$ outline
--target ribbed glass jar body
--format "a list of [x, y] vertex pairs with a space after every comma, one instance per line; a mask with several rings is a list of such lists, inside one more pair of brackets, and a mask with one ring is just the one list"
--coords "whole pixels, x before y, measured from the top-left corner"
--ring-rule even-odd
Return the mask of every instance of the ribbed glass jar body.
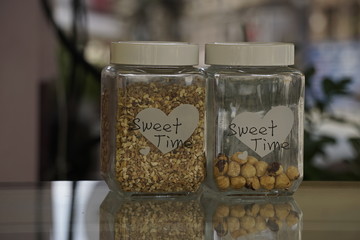
[[304, 100], [304, 76], [297, 70], [284, 66], [259, 67], [239, 66], [220, 66], [214, 65], [206, 69], [209, 84], [208, 93], [209, 100], [208, 117], [208, 146], [207, 150], [208, 166], [206, 185], [211, 189], [227, 195], [291, 195], [299, 186], [303, 177], [303, 122]]
[[117, 64], [105, 67], [102, 73], [101, 100], [101, 173], [111, 189], [126, 195], [154, 195], [189, 194], [198, 190], [205, 177], [205, 136], [204, 132], [205, 112], [205, 81], [203, 73], [198, 69], [191, 66], [142, 66]]

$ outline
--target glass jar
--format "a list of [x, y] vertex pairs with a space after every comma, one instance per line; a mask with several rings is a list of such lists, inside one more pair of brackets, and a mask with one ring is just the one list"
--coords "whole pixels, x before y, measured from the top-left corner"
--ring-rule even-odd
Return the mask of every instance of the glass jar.
[[102, 73], [101, 98], [101, 173], [109, 186], [112, 190], [128, 195], [188, 194], [197, 191], [204, 179], [206, 172], [204, 124], [205, 114], [205, 80], [203, 72], [193, 66], [198, 64], [198, 46], [186, 43], [164, 42], [112, 42], [111, 48], [110, 66], [105, 67]]
[[291, 195], [299, 186], [303, 177], [303, 123], [304, 101], [304, 77], [302, 73], [288, 66], [294, 64], [294, 44], [280, 43], [214, 43], [206, 45], [206, 64], [212, 65], [206, 69], [209, 84], [208, 95], [209, 99], [208, 144], [207, 152], [208, 164], [206, 185], [211, 189], [226, 195]]

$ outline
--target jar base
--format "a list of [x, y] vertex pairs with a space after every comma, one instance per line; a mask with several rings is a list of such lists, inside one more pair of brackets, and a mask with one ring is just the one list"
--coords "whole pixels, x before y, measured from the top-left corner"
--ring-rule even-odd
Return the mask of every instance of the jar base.
[[255, 191], [253, 192], [249, 190], [250, 191], [225, 191], [223, 192], [212, 189], [206, 186], [204, 188], [204, 193], [207, 195], [211, 195], [227, 198], [233, 198], [250, 199], [255, 198], [253, 199], [260, 198], [270, 198], [285, 197], [289, 197], [293, 195], [295, 191], [291, 190], [281, 190], [283, 189], [268, 191]]

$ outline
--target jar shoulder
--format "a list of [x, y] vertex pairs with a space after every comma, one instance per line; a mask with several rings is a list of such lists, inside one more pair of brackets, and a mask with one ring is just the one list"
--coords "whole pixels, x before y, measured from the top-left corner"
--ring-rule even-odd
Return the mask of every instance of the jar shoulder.
[[235, 66], [237, 67], [229, 66], [209, 66], [204, 69], [208, 76], [209, 75], [219, 74], [226, 75], [296, 75], [302, 78], [303, 74], [303, 73], [297, 69], [291, 67], [285, 66], [263, 67], [249, 67]]
[[123, 75], [134, 74], [149, 74], [153, 75], [170, 74], [176, 75], [177, 74], [194, 74], [203, 75], [204, 73], [203, 69], [192, 66], [149, 66], [123, 65], [108, 65], [103, 68], [102, 73], [106, 75], [109, 74]]

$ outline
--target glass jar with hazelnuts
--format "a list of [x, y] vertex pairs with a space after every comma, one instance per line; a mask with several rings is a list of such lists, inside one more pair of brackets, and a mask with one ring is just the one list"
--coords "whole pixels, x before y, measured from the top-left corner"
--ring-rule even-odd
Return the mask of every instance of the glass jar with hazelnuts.
[[208, 161], [206, 186], [210, 189], [225, 195], [264, 195], [269, 196], [292, 195], [300, 185], [303, 177], [303, 123], [304, 101], [304, 75], [297, 70], [289, 67], [294, 64], [294, 45], [286, 43], [214, 43], [206, 44], [205, 63], [211, 66], [206, 69], [208, 84], [208, 109], [207, 134], [208, 140], [207, 155]]

